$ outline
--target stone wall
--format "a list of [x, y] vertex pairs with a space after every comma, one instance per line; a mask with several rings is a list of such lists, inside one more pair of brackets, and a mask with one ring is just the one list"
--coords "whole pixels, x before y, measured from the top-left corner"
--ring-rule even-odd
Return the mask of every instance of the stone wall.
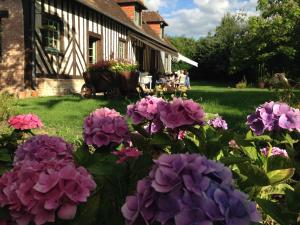
[[84, 80], [82, 79], [56, 79], [42, 78], [38, 78], [36, 79], [37, 89], [37, 95], [40, 96], [56, 96], [69, 94], [74, 93], [80, 93], [82, 85], [84, 84]]
[[7, 91], [15, 93], [19, 91], [24, 89], [24, 84], [25, 55], [24, 32], [24, 24], [23, 17], [22, 0], [0, 0], [0, 10], [8, 10], [9, 14], [8, 18], [1, 18], [2, 30], [2, 59], [0, 62], [0, 91]]

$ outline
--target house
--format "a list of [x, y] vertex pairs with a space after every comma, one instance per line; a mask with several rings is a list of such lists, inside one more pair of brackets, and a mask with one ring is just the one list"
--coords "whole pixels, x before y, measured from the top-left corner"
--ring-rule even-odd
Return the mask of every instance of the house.
[[58, 95], [72, 91], [79, 92], [84, 82], [82, 76], [89, 66], [100, 60], [118, 59], [119, 58], [128, 60], [138, 64], [140, 70], [152, 72], [171, 72], [171, 60], [178, 55], [177, 49], [169, 43], [165, 36], [164, 28], [169, 25], [158, 13], [149, 11], [142, 0], [8, 0], [0, 0], [0, 89], [16, 92], [28, 89], [37, 89], [40, 96]]

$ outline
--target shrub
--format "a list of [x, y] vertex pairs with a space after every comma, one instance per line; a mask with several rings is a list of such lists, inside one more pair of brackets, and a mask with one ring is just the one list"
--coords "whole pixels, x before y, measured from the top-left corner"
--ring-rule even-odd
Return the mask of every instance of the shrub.
[[243, 80], [239, 82], [236, 84], [236, 88], [241, 89], [247, 88], [247, 82], [244, 78]]
[[3, 121], [7, 120], [8, 118], [14, 114], [15, 114], [17, 104], [17, 100], [11, 95], [7, 93], [4, 93], [0, 94], [0, 123]]

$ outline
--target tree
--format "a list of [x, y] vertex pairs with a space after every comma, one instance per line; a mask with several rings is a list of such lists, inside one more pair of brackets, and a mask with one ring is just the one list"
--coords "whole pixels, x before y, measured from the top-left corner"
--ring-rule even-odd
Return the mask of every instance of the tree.
[[[195, 57], [197, 42], [198, 41], [193, 38], [189, 38], [182, 36], [178, 36], [180, 37], [169, 37], [170, 42], [176, 47], [181, 54], [189, 58], [194, 59]], [[188, 70], [192, 67], [190, 65], [183, 62], [174, 62], [172, 66], [173, 68], [173, 70]]]

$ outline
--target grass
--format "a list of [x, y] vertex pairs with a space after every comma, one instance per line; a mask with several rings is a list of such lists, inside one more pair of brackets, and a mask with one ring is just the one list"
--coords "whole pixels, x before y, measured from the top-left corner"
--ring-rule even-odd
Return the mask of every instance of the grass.
[[[20, 108], [20, 113], [35, 113], [41, 118], [46, 128], [42, 132], [63, 137], [68, 140], [73, 142], [73, 141], [81, 138], [83, 120], [89, 113], [98, 108], [103, 107], [115, 108], [118, 111], [124, 114], [126, 110], [126, 106], [131, 102], [127, 99], [115, 100], [109, 100], [104, 97], [98, 97], [95, 99], [82, 99], [77, 96], [64, 96], [62, 97], [46, 97], [26, 99], [19, 102]], [[275, 95], [266, 89], [258, 89], [254, 88], [238, 89], [228, 87], [218, 84], [194, 83], [191, 91], [188, 92], [188, 97], [193, 99], [200, 103], [204, 108], [206, 112], [213, 113], [217, 113], [222, 116], [227, 120], [229, 127], [237, 131], [245, 130], [246, 126], [245, 123], [247, 115], [254, 111], [254, 110], [258, 105], [270, 100], [276, 100]], [[300, 96], [300, 91], [296, 94]]]

